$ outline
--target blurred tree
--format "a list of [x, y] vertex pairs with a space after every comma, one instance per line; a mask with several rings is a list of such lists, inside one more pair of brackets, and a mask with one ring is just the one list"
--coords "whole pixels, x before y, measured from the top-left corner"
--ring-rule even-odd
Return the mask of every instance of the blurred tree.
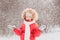
[[37, 23], [39, 23], [39, 26], [42, 22], [42, 24], [47, 25], [47, 27], [48, 31], [51, 26], [50, 26], [51, 24], [53, 28], [53, 25], [59, 24], [60, 26], [60, 0], [0, 0], [0, 34], [6, 35], [11, 34], [13, 34], [12, 31], [7, 28], [8, 23], [9, 24], [16, 25], [18, 28], [22, 20], [21, 18], [21, 14], [23, 10], [23, 9], [27, 8], [31, 7], [29, 8], [33, 8], [38, 12], [39, 16], [39, 19]]

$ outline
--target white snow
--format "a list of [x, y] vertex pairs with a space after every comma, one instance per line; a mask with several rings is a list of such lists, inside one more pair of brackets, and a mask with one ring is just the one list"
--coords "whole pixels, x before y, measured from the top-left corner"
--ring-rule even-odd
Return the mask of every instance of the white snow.
[[0, 40], [19, 40], [19, 36], [15, 35], [14, 36], [4, 37], [6, 36], [2, 37], [0, 35]]
[[60, 32], [55, 32], [51, 33], [46, 33], [42, 34], [39, 38], [36, 38], [36, 40], [60, 40]]
[[[37, 38], [36, 36], [36, 40], [60, 40], [60, 32], [54, 32], [50, 33], [44, 33], [39, 37]], [[0, 40], [21, 40], [19, 39], [20, 37], [15, 35], [11, 37], [1, 37], [0, 35]]]

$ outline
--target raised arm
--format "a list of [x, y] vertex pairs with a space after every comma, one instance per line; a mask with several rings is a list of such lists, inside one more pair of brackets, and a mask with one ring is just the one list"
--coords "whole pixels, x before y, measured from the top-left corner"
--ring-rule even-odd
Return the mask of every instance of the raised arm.
[[36, 23], [32, 26], [34, 26], [34, 30], [33, 28], [32, 33], [34, 36], [34, 37], [39, 36], [41, 35], [42, 31], [38, 28], [38, 24]]
[[20, 27], [20, 29], [14, 28], [13, 32], [14, 31], [17, 35], [22, 35], [24, 32], [24, 24], [21, 24]]

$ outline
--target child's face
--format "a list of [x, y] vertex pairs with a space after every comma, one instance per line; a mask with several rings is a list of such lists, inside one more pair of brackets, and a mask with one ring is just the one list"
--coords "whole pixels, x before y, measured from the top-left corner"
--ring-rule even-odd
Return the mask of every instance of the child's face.
[[31, 20], [32, 18], [32, 14], [30, 13], [26, 13], [26, 20]]

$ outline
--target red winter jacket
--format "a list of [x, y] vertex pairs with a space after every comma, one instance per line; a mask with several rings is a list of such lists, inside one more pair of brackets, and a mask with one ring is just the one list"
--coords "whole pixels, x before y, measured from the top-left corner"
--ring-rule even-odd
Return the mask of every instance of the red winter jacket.
[[[35, 37], [37, 37], [41, 35], [42, 31], [38, 29], [38, 27], [37, 23], [34, 23], [30, 25], [30, 40], [35, 40]], [[21, 40], [25, 40], [24, 39], [25, 27], [26, 27], [24, 23], [20, 25], [20, 29], [14, 28], [14, 32], [18, 35], [19, 35]]]

